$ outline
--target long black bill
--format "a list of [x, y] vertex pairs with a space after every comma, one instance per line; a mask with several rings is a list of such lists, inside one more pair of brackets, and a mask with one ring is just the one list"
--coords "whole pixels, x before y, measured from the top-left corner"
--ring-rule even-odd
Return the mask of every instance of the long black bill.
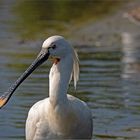
[[46, 49], [42, 48], [42, 49], [38, 56], [35, 60], [29, 67], [17, 80], [7, 91], [8, 92], [6, 92], [1, 96], [0, 97], [0, 108], [1, 108], [7, 103], [14, 92], [18, 87], [31, 73], [40, 65], [48, 59], [49, 55], [49, 51]]

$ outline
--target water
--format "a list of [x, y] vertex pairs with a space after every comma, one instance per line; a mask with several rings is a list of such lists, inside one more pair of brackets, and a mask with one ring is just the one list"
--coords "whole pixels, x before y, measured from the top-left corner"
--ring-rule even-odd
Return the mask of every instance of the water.
[[[117, 36], [112, 36], [118, 41], [113, 41], [105, 37], [108, 35], [105, 30], [103, 36], [95, 43], [83, 45], [74, 45], [78, 52], [80, 61], [80, 81], [79, 81], [76, 93], [73, 87], [73, 84], [71, 84], [68, 92], [73, 95], [85, 101], [91, 109], [93, 114], [94, 128], [93, 139], [98, 140], [140, 140], [140, 75], [139, 69], [140, 67], [140, 61], [137, 52], [140, 52], [139, 43], [137, 38], [132, 36], [135, 40], [127, 44], [124, 40], [120, 40]], [[32, 41], [26, 41], [19, 39], [20, 33], [9, 30], [14, 25], [6, 24], [10, 18], [13, 20], [16, 16], [10, 13], [9, 10], [13, 4], [14, 1], [5, 1], [0, 7], [0, 32], [0, 79], [0, 92], [1, 94], [20, 76], [31, 63], [37, 55], [40, 49], [43, 39]], [[48, 62], [39, 68], [20, 86], [7, 105], [0, 111], [0, 139], [9, 140], [24, 140], [25, 122], [29, 108], [36, 102], [48, 96], [48, 78], [49, 70], [51, 66], [51, 62]], [[133, 49], [128, 49], [133, 45]], [[102, 42], [98, 42], [99, 40], [103, 40]], [[125, 61], [127, 60], [134, 60], [132, 61]]]

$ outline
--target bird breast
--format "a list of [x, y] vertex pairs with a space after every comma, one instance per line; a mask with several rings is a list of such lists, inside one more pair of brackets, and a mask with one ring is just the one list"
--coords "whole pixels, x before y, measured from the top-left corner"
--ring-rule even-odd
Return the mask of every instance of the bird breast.
[[63, 135], [63, 134], [67, 135], [73, 131], [73, 129], [74, 131], [76, 126], [74, 125], [77, 124], [78, 120], [76, 115], [73, 110], [72, 112], [67, 105], [57, 105], [55, 108], [54, 110], [54, 108], [50, 106], [48, 114], [49, 114], [48, 119], [50, 120], [48, 120], [50, 128], [53, 132], [54, 133], [58, 133], [56, 134]]

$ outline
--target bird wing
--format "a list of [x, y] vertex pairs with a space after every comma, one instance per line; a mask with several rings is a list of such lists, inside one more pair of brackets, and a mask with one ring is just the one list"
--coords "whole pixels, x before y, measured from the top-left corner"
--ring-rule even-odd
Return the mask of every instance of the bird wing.
[[39, 117], [36, 109], [32, 108], [31, 108], [28, 114], [28, 116], [26, 122], [26, 140], [34, 140], [34, 137], [36, 133], [36, 129], [37, 129], [36, 125], [39, 121]]
[[85, 102], [73, 96], [68, 94], [68, 99], [70, 102], [72, 106], [73, 110], [77, 115], [79, 119], [79, 124], [77, 130], [81, 130], [79, 131], [77, 131], [77, 135], [81, 136], [82, 137], [88, 139], [86, 138], [91, 139], [92, 135], [93, 126], [92, 113], [91, 111]]
[[45, 101], [47, 104], [47, 99], [43, 99], [45, 100], [42, 100], [33, 105], [28, 114], [28, 116], [26, 122], [26, 140], [34, 140], [45, 139], [49, 134], [49, 129], [48, 125], [49, 126], [46, 117], [47, 119], [45, 111], [46, 107], [43, 106], [46, 106]]

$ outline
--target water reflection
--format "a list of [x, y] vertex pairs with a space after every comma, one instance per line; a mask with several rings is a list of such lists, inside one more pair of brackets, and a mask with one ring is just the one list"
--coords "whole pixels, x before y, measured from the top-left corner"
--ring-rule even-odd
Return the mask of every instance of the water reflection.
[[123, 56], [122, 61], [124, 65], [123, 68], [123, 76], [124, 78], [128, 78], [130, 79], [134, 77], [139, 79], [140, 77], [140, 54], [139, 56], [140, 52], [140, 33], [124, 33], [122, 34], [123, 50]]
[[15, 29], [19, 35], [23, 38], [30, 39], [28, 38], [42, 37], [56, 33], [68, 35], [69, 33], [74, 32], [74, 30], [80, 27], [86, 23], [96, 20], [104, 16], [109, 14], [116, 9], [116, 7], [122, 3], [121, 1], [116, 1], [114, 6], [114, 1], [112, 0], [106, 1], [102, 0], [98, 1], [97, 0], [93, 1], [89, 0], [76, 0], [78, 1], [70, 0], [60, 0], [62, 1], [56, 0], [45, 0], [47, 1], [41, 0], [21, 0], [17, 2], [16, 6], [14, 6], [14, 10], [17, 17], [15, 22], [14, 20]]
[[[124, 103], [128, 113], [131, 117], [135, 118], [135, 120], [131, 120], [131, 119], [129, 116], [130, 122], [127, 129], [125, 128], [127, 131], [138, 136], [138, 134], [140, 131], [139, 123], [140, 119], [138, 116], [137, 118], [137, 114], [140, 114], [139, 110], [140, 108], [140, 103], [139, 105], [140, 99], [139, 101], [140, 94], [139, 96], [140, 85], [139, 87], [140, 81], [140, 55], [139, 57], [140, 49], [140, 42], [139, 40], [140, 36], [139, 31], [134, 33], [126, 32], [122, 34], [122, 44], [123, 42], [122, 49], [123, 55], [122, 60], [122, 64], [123, 64], [122, 68], [122, 72], [123, 84], [122, 82], [124, 93]], [[133, 114], [130, 113], [133, 112]]]

